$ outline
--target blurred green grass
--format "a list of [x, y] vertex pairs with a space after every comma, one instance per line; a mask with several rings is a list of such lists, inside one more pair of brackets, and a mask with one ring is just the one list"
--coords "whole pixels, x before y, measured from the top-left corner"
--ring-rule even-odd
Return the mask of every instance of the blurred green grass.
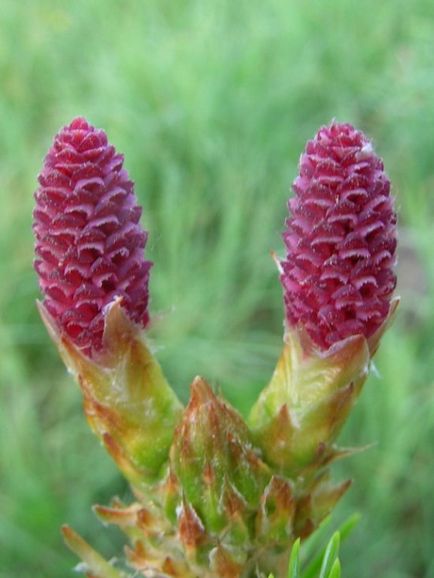
[[107, 131], [112, 142], [126, 154], [126, 162], [144, 209], [144, 222], [151, 232], [147, 252], [156, 263], [152, 273], [152, 309], [156, 319], [154, 334], [161, 361], [174, 386], [185, 399], [192, 376], [203, 373], [244, 411], [269, 377], [279, 352], [282, 328], [281, 291], [269, 250], [282, 251], [281, 233], [289, 190], [305, 140], [332, 118], [350, 121], [372, 136], [394, 183], [401, 224], [400, 292], [404, 298], [399, 318], [384, 340], [372, 377], [343, 437], [348, 444], [377, 442], [374, 448], [338, 466], [336, 476], [352, 476], [356, 482], [337, 512], [336, 521], [355, 509], [363, 511], [363, 522], [341, 553], [345, 577], [421, 578], [434, 576], [433, 424], [434, 264], [434, 169], [434, 5], [431, 0], [308, 1], [150, 0], [145, 2], [100, 0], [18, 2], [2, 0], [0, 26], [0, 578], [69, 577], [76, 559], [63, 548], [58, 528], [66, 520], [109, 555], [118, 547], [118, 534], [99, 527], [88, 507], [128, 491], [83, 421], [79, 393], [64, 370], [36, 314], [37, 285], [32, 268], [31, 212], [37, 172], [55, 131], [79, 113]]

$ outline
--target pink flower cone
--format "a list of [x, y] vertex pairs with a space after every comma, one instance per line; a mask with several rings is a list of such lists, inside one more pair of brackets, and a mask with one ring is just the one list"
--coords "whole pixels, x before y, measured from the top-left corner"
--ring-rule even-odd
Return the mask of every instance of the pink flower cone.
[[84, 118], [77, 118], [58, 132], [45, 159], [43, 168], [39, 176], [39, 187], [35, 195], [34, 228], [36, 239], [36, 256], [35, 265], [46, 308], [62, 330], [86, 355], [93, 356], [103, 348], [104, 308], [121, 296], [123, 309], [132, 321], [144, 327], [148, 324], [148, 285], [151, 263], [142, 256], [148, 235], [139, 224], [141, 209], [137, 204], [132, 182], [123, 166], [123, 158], [108, 141], [104, 131], [93, 127]]
[[371, 143], [364, 134], [350, 125], [333, 122], [330, 126], [321, 128], [313, 139], [308, 142], [300, 160], [300, 172], [293, 184], [295, 195], [288, 203], [292, 215], [287, 220], [284, 239], [287, 250], [286, 258], [281, 262], [286, 315], [289, 326], [302, 326], [322, 351], [341, 340], [354, 335], [372, 336], [382, 324], [389, 313], [391, 297], [396, 284], [396, 277], [393, 271], [397, 241], [396, 236], [396, 217], [393, 200], [390, 194], [390, 182], [384, 170], [383, 162], [374, 152]]

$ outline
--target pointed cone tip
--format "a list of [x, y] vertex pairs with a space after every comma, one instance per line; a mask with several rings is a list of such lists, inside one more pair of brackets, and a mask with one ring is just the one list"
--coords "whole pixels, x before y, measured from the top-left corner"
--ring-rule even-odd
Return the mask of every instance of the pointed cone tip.
[[76, 534], [72, 528], [66, 524], [65, 524], [61, 526], [61, 531], [64, 537], [68, 539], [72, 538], [72, 537], [76, 536]]
[[211, 387], [207, 382], [207, 381], [200, 376], [196, 376], [193, 381], [190, 388], [191, 394], [189, 405], [195, 407], [203, 404], [210, 401], [215, 401], [217, 398]]
[[68, 525], [62, 525], [61, 530], [65, 543], [68, 547], [71, 550], [81, 558], [83, 558], [86, 554], [92, 550], [88, 543], [76, 532]]
[[136, 339], [140, 333], [140, 328], [128, 316], [125, 312], [122, 306], [123, 300], [122, 296], [116, 296], [111, 302], [107, 304], [104, 310], [104, 325], [103, 342], [106, 349], [114, 354], [118, 353], [118, 349], [124, 350], [132, 340]]

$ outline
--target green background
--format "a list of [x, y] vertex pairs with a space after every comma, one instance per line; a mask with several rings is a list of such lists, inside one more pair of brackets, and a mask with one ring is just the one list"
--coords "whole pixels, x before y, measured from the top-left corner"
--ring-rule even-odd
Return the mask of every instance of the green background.
[[119, 550], [119, 534], [100, 526], [89, 509], [93, 502], [106, 502], [113, 493], [128, 496], [125, 484], [84, 423], [79, 392], [67, 375], [34, 309], [38, 291], [32, 264], [32, 196], [43, 157], [56, 131], [77, 115], [84, 115], [94, 124], [107, 130], [110, 139], [126, 156], [126, 164], [144, 208], [143, 222], [150, 232], [147, 254], [155, 261], [151, 285], [155, 343], [169, 378], [185, 400], [190, 380], [198, 373], [207, 377], [244, 411], [270, 376], [280, 348], [282, 331], [282, 293], [270, 251], [283, 252], [281, 236], [291, 182], [296, 175], [298, 158], [307, 139], [332, 118], [353, 123], [372, 137], [393, 181], [400, 218], [399, 291], [403, 299], [399, 317], [383, 341], [374, 371], [342, 437], [348, 445], [375, 443], [372, 448], [335, 468], [335, 478], [352, 477], [356, 482], [335, 514], [333, 525], [354, 509], [363, 512], [362, 522], [342, 550], [344, 577], [421, 578], [434, 576], [433, 536], [434, 532], [433, 472], [434, 422], [433, 386], [434, 302], [434, 3], [430, 0], [300, 1], [260, 0], [38, 1], [2, 0], [0, 18], [0, 578], [57, 578], [71, 576], [75, 558], [63, 547], [58, 526], [67, 521], [108, 556]]

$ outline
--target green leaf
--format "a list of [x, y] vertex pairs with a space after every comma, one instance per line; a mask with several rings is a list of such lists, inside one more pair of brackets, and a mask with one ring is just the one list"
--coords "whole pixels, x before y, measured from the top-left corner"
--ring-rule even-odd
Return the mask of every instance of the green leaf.
[[328, 578], [340, 578], [341, 576], [341, 567], [340, 562], [338, 558], [336, 558], [334, 562], [330, 572], [328, 576]]
[[[328, 545], [326, 547], [322, 548], [309, 564], [303, 574], [303, 578], [316, 578], [321, 567]], [[342, 542], [348, 538], [362, 517], [359, 513], [355, 513], [346, 520], [340, 526], [337, 531], [339, 533], [341, 541]], [[320, 530], [329, 524], [331, 518], [329, 515], [320, 526]], [[312, 536], [315, 540], [316, 535]]]
[[82, 560], [82, 564], [79, 564], [77, 568], [81, 572], [86, 573], [96, 578], [122, 578], [122, 574], [108, 562], [96, 551], [78, 534], [68, 526], [64, 525], [62, 528], [63, 537], [67, 546]]
[[300, 562], [299, 558], [300, 544], [300, 539], [298, 538], [295, 542], [292, 547], [289, 565], [288, 578], [300, 578]]
[[361, 519], [361, 514], [357, 512], [349, 517], [338, 529], [339, 535], [340, 533], [341, 543], [348, 538]]
[[330, 541], [326, 549], [321, 567], [320, 578], [329, 578], [330, 572], [339, 552], [340, 538], [339, 532], [335, 532]]

